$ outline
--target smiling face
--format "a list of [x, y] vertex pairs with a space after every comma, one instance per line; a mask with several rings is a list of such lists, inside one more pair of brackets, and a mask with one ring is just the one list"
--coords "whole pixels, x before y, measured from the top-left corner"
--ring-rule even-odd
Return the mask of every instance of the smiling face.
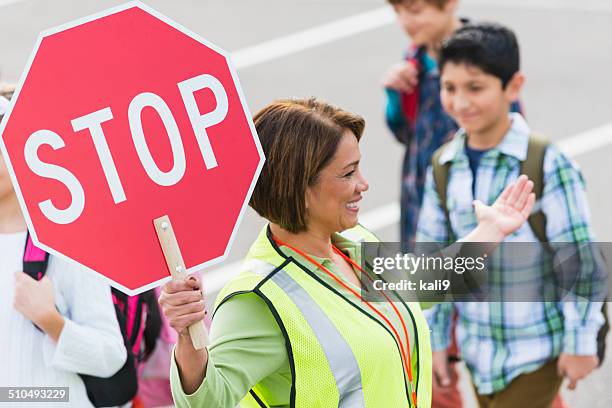
[[330, 234], [348, 229], [357, 225], [362, 193], [368, 190], [369, 186], [367, 181], [361, 173], [359, 166], [361, 156], [358, 141], [353, 133], [346, 131], [343, 135], [336, 152], [329, 164], [321, 170], [315, 183], [306, 189], [307, 226], [308, 230], [322, 232]]
[[444, 65], [441, 75], [441, 101], [446, 112], [469, 134], [487, 134], [489, 130], [494, 128], [508, 116], [509, 107], [513, 101], [517, 100], [524, 80], [522, 74], [518, 73], [514, 76], [504, 90], [501, 79], [485, 72], [477, 67], [463, 63], [449, 62]]
[[430, 45], [440, 43], [453, 29], [457, 4], [457, 0], [450, 0], [440, 7], [430, 2], [423, 0], [414, 0], [412, 1], [405, 1], [393, 5], [395, 11], [400, 25], [412, 40], [413, 45], [417, 47]]

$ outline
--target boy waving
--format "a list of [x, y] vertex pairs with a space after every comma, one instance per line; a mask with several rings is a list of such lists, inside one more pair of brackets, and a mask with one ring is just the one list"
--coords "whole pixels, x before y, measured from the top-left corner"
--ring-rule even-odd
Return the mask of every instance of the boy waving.
[[[530, 128], [519, 113], [507, 114], [511, 103], [518, 98], [525, 78], [519, 69], [519, 48], [515, 35], [507, 28], [494, 24], [468, 24], [457, 31], [441, 48], [439, 62], [441, 77], [441, 99], [444, 109], [461, 127], [452, 140], [434, 154], [427, 178], [424, 201], [417, 234], [417, 241], [449, 241], [463, 237], [474, 222], [473, 199], [485, 202], [518, 177], [534, 146]], [[503, 407], [526, 406], [537, 408], [549, 408], [559, 389], [563, 376], [570, 379], [570, 389], [597, 366], [597, 333], [603, 321], [600, 302], [542, 302], [523, 302], [454, 303], [458, 315], [457, 338], [462, 356], [469, 368], [481, 407]], [[594, 240], [582, 176], [574, 163], [554, 146], [546, 145], [541, 149], [542, 192], [539, 206], [544, 222], [527, 224], [507, 240], [515, 242], [566, 242], [587, 246]], [[445, 303], [434, 308], [429, 317], [434, 358], [434, 375], [444, 379], [447, 368], [446, 352], [452, 303]], [[550, 275], [555, 252], [542, 251], [528, 259], [537, 276]], [[504, 274], [513, 273], [507, 267], [512, 260], [504, 259], [502, 254], [497, 267]], [[445, 174], [443, 182], [435, 175]]]

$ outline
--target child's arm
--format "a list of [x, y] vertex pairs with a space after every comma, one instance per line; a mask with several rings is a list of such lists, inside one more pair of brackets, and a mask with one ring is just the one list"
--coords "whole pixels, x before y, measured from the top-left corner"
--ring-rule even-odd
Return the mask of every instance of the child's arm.
[[[549, 146], [544, 161], [544, 188], [541, 205], [547, 220], [546, 231], [548, 240], [553, 248], [561, 247], [555, 256], [564, 257], [560, 252], [565, 248], [577, 252], [574, 256], [577, 261], [578, 272], [573, 276], [577, 279], [569, 289], [576, 295], [591, 300], [600, 300], [594, 292], [600, 288], [607, 288], [607, 284], [602, 284], [597, 261], [598, 254], [594, 251], [594, 238], [583, 178], [577, 166], [554, 146]], [[563, 301], [562, 306], [564, 322], [564, 336], [563, 353], [586, 356], [597, 355], [597, 333], [603, 322], [603, 317], [601, 312], [602, 302], [583, 300], [576, 301], [570, 300]], [[571, 245], [561, 245], [565, 242]]]
[[[386, 103], [385, 116], [387, 124], [389, 128], [399, 142], [405, 145], [409, 145], [412, 135], [414, 123], [416, 118], [418, 101], [418, 70], [416, 61], [412, 59], [408, 59], [392, 66], [385, 74], [383, 78], [383, 84], [386, 94]], [[407, 104], [411, 106], [403, 106]]]
[[391, 88], [385, 88], [386, 98], [385, 118], [387, 125], [397, 140], [404, 145], [409, 145], [413, 132], [413, 125], [409, 119], [404, 114], [401, 102], [401, 93]]
[[63, 328], [56, 343], [48, 335], [43, 345], [45, 359], [56, 368], [81, 374], [86, 374], [99, 377], [108, 377], [119, 371], [127, 359], [127, 353], [117, 319], [112, 299], [110, 287], [98, 278], [74, 264], [66, 262], [55, 257], [50, 258], [48, 275], [63, 295], [67, 305]]

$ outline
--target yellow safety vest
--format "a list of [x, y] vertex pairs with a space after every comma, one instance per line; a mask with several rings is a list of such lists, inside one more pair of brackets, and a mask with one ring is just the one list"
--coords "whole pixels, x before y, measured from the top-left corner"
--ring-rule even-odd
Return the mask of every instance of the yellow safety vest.
[[[227, 284], [218, 296], [215, 311], [234, 295], [251, 292], [258, 295], [269, 307], [285, 338], [292, 377], [290, 406], [297, 408], [331, 407], [348, 408], [406, 408], [412, 406], [398, 344], [385, 324], [366, 313], [294, 259], [283, 254], [272, 240], [268, 229], [264, 228], [247, 255], [242, 273]], [[412, 367], [419, 408], [429, 408], [431, 404], [431, 352], [428, 326], [418, 303], [398, 302], [398, 310], [405, 306], [411, 318], [405, 322], [415, 333], [412, 352]], [[266, 391], [256, 384], [241, 402], [240, 407], [268, 407], [265, 397]], [[360, 225], [340, 235], [354, 242], [379, 240]]]

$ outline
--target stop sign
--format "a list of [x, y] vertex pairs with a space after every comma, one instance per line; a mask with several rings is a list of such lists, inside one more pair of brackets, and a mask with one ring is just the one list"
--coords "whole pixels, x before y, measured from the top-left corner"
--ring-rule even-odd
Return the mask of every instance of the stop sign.
[[35, 244], [55, 255], [66, 257], [108, 278], [113, 285], [133, 295], [161, 283], [170, 275], [153, 225], [153, 219], [167, 215], [171, 221], [186, 267], [191, 271], [219, 262], [226, 257], [264, 160], [263, 154], [236, 74], [226, 53], [168, 18], [139, 3], [130, 3], [41, 34], [0, 128], [3, 152]]

